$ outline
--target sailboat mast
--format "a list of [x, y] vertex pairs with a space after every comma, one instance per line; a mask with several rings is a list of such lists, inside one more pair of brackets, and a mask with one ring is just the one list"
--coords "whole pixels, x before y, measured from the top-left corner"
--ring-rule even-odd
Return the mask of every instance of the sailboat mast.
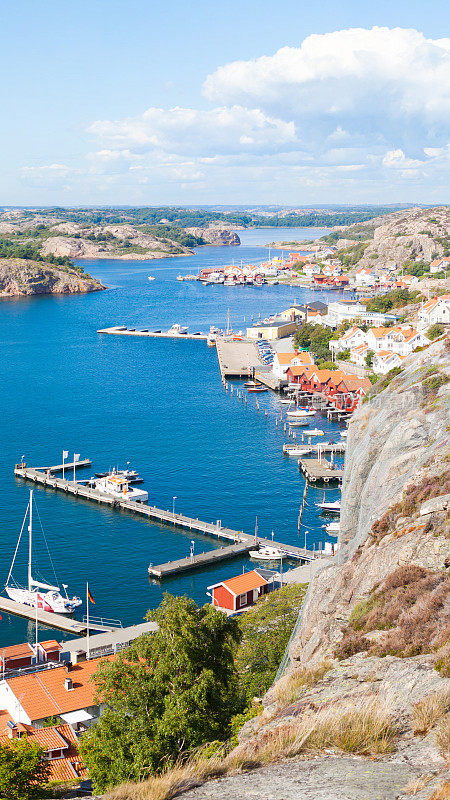
[[30, 490], [29, 513], [29, 528], [28, 526], [29, 534], [29, 545], [28, 568], [28, 590], [31, 591], [32, 587], [32, 574], [31, 570], [32, 558], [32, 512], [33, 494], [33, 490]]

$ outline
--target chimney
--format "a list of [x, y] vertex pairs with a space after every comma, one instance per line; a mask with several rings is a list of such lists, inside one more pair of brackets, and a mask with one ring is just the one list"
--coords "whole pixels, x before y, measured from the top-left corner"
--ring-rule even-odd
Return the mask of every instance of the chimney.
[[67, 691], [71, 691], [73, 688], [73, 683], [71, 679], [70, 678], [66, 678], [64, 681], [64, 686], [66, 690]]
[[19, 738], [19, 732], [16, 724], [11, 720], [9, 720], [7, 724], [8, 730], [8, 735], [10, 739], [12, 739]]
[[65, 670], [67, 673], [71, 672], [72, 668], [72, 664], [71, 661], [67, 661], [66, 663], [65, 661]]

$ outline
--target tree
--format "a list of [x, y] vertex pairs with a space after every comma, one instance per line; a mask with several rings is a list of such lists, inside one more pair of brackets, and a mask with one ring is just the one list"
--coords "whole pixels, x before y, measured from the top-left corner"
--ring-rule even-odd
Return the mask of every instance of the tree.
[[329, 342], [333, 337], [333, 332], [329, 327], [318, 324], [308, 323], [300, 328], [296, 333], [294, 339], [295, 347], [299, 349], [302, 348], [307, 348], [313, 353], [317, 361], [323, 361], [328, 360], [330, 355]]
[[0, 747], [0, 796], [6, 800], [34, 800], [42, 795], [42, 784], [46, 782], [49, 769], [48, 763], [42, 760], [43, 750], [35, 743], [29, 743], [26, 737], [19, 739], [15, 739]]
[[187, 597], [173, 597], [166, 594], [159, 608], [147, 616], [158, 623], [159, 631], [140, 638], [113, 661], [103, 662], [95, 676], [99, 700], [107, 705], [107, 709], [97, 724], [84, 735], [80, 749], [97, 791], [127, 780], [141, 780], [173, 763], [186, 752], [211, 740], [228, 738], [232, 716], [243, 710], [245, 704], [239, 689], [234, 654], [240, 635], [237, 622], [210, 606], [199, 607]]
[[239, 626], [242, 632], [242, 640], [237, 652], [236, 659], [241, 685], [250, 704], [255, 695], [260, 696], [264, 694], [272, 683], [293, 628], [306, 590], [306, 586], [293, 584], [272, 592], [239, 618]]
[[370, 367], [372, 363], [372, 360], [374, 355], [374, 351], [370, 349], [369, 349], [365, 357], [365, 362], [367, 367]]
[[444, 326], [438, 323], [435, 323], [428, 329], [426, 335], [428, 339], [433, 340], [437, 338], [443, 334], [444, 332]]

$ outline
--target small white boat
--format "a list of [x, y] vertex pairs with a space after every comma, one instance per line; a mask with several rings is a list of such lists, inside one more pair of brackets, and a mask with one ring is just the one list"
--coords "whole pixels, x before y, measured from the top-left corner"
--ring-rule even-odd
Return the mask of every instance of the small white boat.
[[284, 553], [280, 549], [273, 547], [267, 546], [263, 546], [258, 550], [249, 552], [250, 557], [258, 560], [265, 561], [273, 561], [280, 560], [284, 557]]
[[331, 536], [338, 536], [340, 532], [340, 523], [338, 522], [329, 522], [325, 527], [326, 533]]
[[308, 408], [298, 408], [293, 411], [288, 411], [287, 416], [294, 418], [301, 418], [313, 416], [317, 413], [315, 410]]
[[182, 326], [178, 323], [174, 323], [171, 327], [168, 332], [170, 334], [186, 334], [188, 330], [188, 327]]
[[320, 429], [316, 428], [313, 429], [305, 431], [305, 436], [308, 437], [319, 437], [324, 435], [324, 431]]
[[286, 455], [293, 457], [301, 457], [307, 455], [311, 453], [311, 448], [306, 446], [292, 446], [284, 450]]
[[[71, 599], [67, 595], [67, 585], [63, 584], [66, 596], [62, 596], [59, 587], [35, 580], [32, 576], [32, 553], [33, 511], [33, 490], [30, 490], [30, 497], [17, 544], [5, 586], [6, 593], [10, 599], [18, 603], [27, 605], [50, 612], [61, 614], [70, 614], [83, 603], [80, 598], [75, 596]], [[15, 582], [12, 586], [12, 573], [27, 515], [29, 520], [28, 529], [29, 538], [28, 547], [28, 588], [23, 588]], [[39, 593], [40, 588], [48, 591]]]
[[279, 401], [281, 404], [288, 405], [292, 405], [294, 401], [292, 399], [280, 398], [279, 397]]
[[212, 348], [216, 346], [216, 336], [218, 335], [211, 333], [209, 333], [207, 337], [207, 346]]
[[176, 280], [181, 282], [184, 281], [185, 278], [181, 275], [178, 275], [176, 279]]
[[341, 500], [329, 501], [325, 501], [325, 497], [321, 504], [319, 503], [315, 505], [323, 511], [340, 514], [341, 510]]
[[155, 277], [153, 276], [148, 276], [148, 280], [150, 281], [154, 281], [155, 279]]
[[341, 430], [340, 436], [341, 434], [341, 438], [345, 438], [347, 437], [348, 431], [346, 430], [342, 431]]
[[288, 419], [287, 421], [289, 426], [292, 427], [305, 427], [309, 425], [309, 422], [307, 416], [306, 418]]

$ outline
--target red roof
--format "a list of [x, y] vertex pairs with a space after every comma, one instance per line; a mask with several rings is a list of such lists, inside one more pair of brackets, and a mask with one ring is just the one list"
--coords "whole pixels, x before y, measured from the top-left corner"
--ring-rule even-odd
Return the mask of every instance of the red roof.
[[261, 587], [268, 584], [268, 581], [264, 578], [255, 570], [251, 571], [227, 580], [217, 585], [222, 585], [224, 586], [235, 595], [242, 594], [253, 589]]

